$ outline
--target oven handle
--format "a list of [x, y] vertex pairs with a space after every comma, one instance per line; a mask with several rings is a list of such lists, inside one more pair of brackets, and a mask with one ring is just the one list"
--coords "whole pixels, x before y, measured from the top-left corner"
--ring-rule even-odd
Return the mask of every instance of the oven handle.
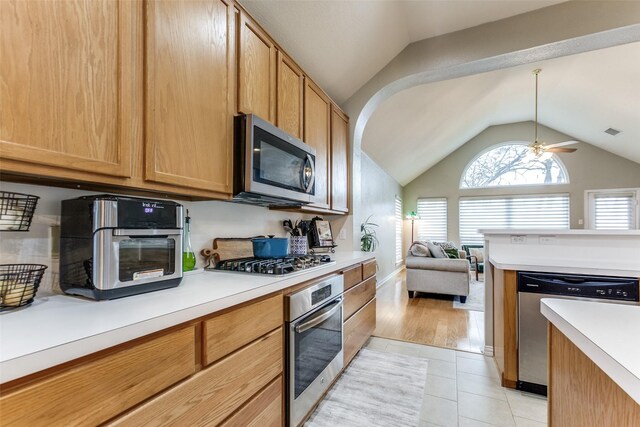
[[157, 237], [171, 235], [177, 235], [182, 234], [182, 229], [113, 229], [113, 236], [155, 236]]
[[294, 326], [297, 333], [301, 333], [321, 323], [335, 314], [338, 310], [342, 308], [343, 303], [342, 298], [338, 298], [336, 301], [326, 306], [325, 309], [332, 305], [336, 305], [335, 307], [325, 312], [317, 317], [315, 317], [308, 321], [302, 324]]

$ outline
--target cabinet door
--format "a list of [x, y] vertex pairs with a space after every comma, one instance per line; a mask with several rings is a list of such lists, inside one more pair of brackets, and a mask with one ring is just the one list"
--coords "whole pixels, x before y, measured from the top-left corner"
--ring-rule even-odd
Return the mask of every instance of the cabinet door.
[[230, 107], [230, 71], [232, 63], [230, 44], [231, 7], [226, 0], [175, 1], [171, 0], [156, 0], [147, 3], [146, 50], [146, 96], [145, 179], [175, 185], [224, 193], [231, 193], [232, 129], [232, 113]]
[[315, 175], [315, 195], [312, 199], [313, 206], [321, 208], [330, 208], [329, 194], [330, 174], [330, 125], [331, 103], [327, 96], [310, 79], [306, 79], [305, 83], [304, 102], [304, 141], [316, 150]]
[[344, 356], [344, 366], [346, 367], [372, 334], [376, 326], [376, 300], [375, 298], [350, 317], [344, 324], [343, 338]]
[[349, 125], [348, 118], [339, 110], [334, 106], [332, 106], [331, 123], [331, 209], [337, 211], [348, 212], [349, 178], [348, 170], [349, 166]]
[[[123, 177], [131, 177], [131, 150], [133, 141], [140, 137], [139, 120], [135, 120], [138, 95], [136, 83], [140, 70], [141, 44], [135, 36], [140, 11], [138, 2], [103, 0], [67, 1], [44, 1], [2, 0], [0, 4], [0, 55], [3, 64], [0, 68], [1, 91], [0, 102], [0, 150], [2, 158], [16, 160], [30, 164]], [[57, 176], [53, 168], [50, 175]]]
[[278, 50], [277, 75], [277, 100], [276, 125], [286, 132], [300, 139], [303, 139], [303, 101], [304, 73], [286, 55]]
[[242, 113], [253, 113], [265, 120], [275, 123], [275, 97], [276, 75], [276, 48], [272, 40], [245, 14], [241, 12], [239, 25], [238, 56], [238, 111]]

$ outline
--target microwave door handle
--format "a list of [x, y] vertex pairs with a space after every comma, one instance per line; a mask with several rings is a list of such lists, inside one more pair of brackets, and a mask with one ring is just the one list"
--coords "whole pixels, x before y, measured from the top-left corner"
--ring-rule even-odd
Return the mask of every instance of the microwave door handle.
[[308, 180], [306, 183], [306, 179], [303, 180], [303, 184], [305, 188], [304, 188], [306, 193], [310, 192], [313, 186], [315, 179], [315, 168], [314, 164], [313, 159], [310, 154], [307, 154], [307, 157], [305, 161], [305, 166], [303, 169], [303, 177], [306, 178], [305, 173], [306, 167], [308, 164], [311, 170], [311, 175]]
[[297, 333], [301, 333], [323, 322], [335, 314], [338, 310], [342, 308], [342, 301], [340, 301], [334, 308], [326, 312], [321, 315], [310, 320], [300, 325], [295, 325], [295, 330]]

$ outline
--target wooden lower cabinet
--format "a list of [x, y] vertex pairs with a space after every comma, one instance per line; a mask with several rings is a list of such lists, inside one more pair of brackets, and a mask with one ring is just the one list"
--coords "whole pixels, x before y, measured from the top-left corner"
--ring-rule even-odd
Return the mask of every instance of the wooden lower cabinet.
[[143, 342], [89, 362], [80, 364], [60, 373], [30, 384], [3, 395], [0, 399], [0, 418], [2, 426], [96, 425], [106, 421], [185, 378], [195, 373], [195, 328], [190, 326]]
[[362, 271], [361, 264], [358, 264], [347, 268], [342, 271], [344, 283], [344, 292], [362, 281]]
[[233, 415], [222, 423], [222, 427], [279, 427], [284, 424], [283, 403], [283, 377], [279, 376], [264, 389], [255, 396]]
[[344, 366], [346, 367], [360, 349], [366, 342], [373, 332], [376, 325], [376, 299], [374, 298], [345, 322], [343, 331], [344, 339]]
[[344, 308], [343, 312], [345, 321], [347, 320], [356, 312], [368, 302], [374, 298], [376, 293], [376, 280], [374, 276], [353, 287], [344, 293]]
[[615, 426], [640, 426], [640, 406], [585, 354], [559, 330], [550, 323], [548, 331], [549, 354], [548, 423], [549, 427]]
[[254, 395], [283, 372], [283, 333], [281, 327], [255, 342], [232, 354], [161, 395], [114, 422], [110, 425], [127, 426], [152, 425], [217, 425], [239, 408]]
[[204, 322], [204, 336], [205, 366], [236, 350], [283, 324], [283, 296], [279, 294], [269, 298], [231, 311], [214, 317]]
[[375, 259], [367, 261], [365, 261], [362, 265], [362, 276], [363, 280], [365, 280], [375, 275], [377, 271], [377, 264]]
[[488, 267], [493, 269], [494, 293], [493, 297], [494, 309], [494, 350], [495, 358], [501, 378], [501, 383], [503, 387], [515, 388], [518, 380], [518, 357], [517, 334], [518, 321], [517, 316], [517, 276], [516, 271], [495, 269], [492, 265]]

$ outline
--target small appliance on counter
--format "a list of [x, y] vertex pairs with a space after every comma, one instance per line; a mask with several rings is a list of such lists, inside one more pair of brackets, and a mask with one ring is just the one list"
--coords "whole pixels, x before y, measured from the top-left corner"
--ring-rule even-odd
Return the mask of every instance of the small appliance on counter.
[[66, 294], [79, 295], [98, 300], [111, 299], [178, 286], [182, 280], [183, 240], [183, 227], [184, 221], [183, 206], [175, 202], [109, 195], [97, 195], [62, 201], [60, 249], [60, 287]]
[[234, 164], [235, 173], [233, 201], [243, 203], [264, 206], [301, 206], [310, 202], [315, 193], [315, 149], [271, 124], [252, 114], [235, 117], [235, 141]]

